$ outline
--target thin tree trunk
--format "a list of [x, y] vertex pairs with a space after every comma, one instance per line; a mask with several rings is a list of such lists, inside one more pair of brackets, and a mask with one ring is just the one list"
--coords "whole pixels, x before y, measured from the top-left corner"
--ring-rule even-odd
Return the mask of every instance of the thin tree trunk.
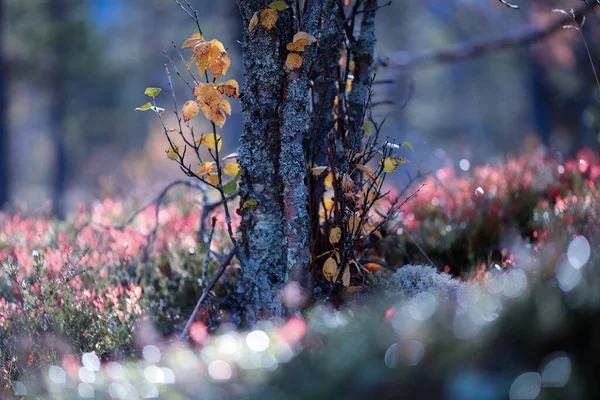
[[68, 101], [67, 76], [67, 66], [69, 62], [68, 36], [63, 27], [68, 16], [66, 0], [51, 0], [48, 4], [50, 16], [52, 20], [54, 52], [50, 85], [51, 94], [50, 115], [50, 135], [54, 148], [55, 162], [52, 179], [52, 205], [54, 214], [60, 218], [64, 217], [64, 196], [67, 168], [66, 149], [64, 137], [65, 121]]
[[240, 189], [242, 207], [240, 211], [242, 238], [238, 257], [243, 267], [242, 288], [244, 292], [246, 319], [248, 323], [256, 319], [280, 315], [285, 311], [280, 300], [280, 293], [287, 279], [287, 252], [286, 229], [280, 161], [281, 143], [281, 108], [286, 77], [284, 62], [286, 54], [285, 45], [291, 41], [292, 35], [289, 13], [280, 13], [277, 25], [270, 31], [259, 25], [252, 32], [248, 32], [248, 25], [254, 13], [259, 12], [270, 3], [265, 0], [237, 0], [244, 24], [243, 57], [245, 72], [245, 81], [242, 87], [241, 103], [244, 114], [244, 129], [240, 139], [239, 160], [242, 170]]
[[9, 200], [9, 190], [10, 168], [9, 148], [10, 144], [9, 139], [10, 139], [7, 121], [7, 114], [6, 110], [8, 105], [6, 100], [7, 96], [7, 88], [6, 71], [4, 63], [3, 34], [4, 3], [0, 3], [0, 210]]
[[[303, 62], [301, 67], [290, 71], [287, 75], [286, 89], [282, 114], [283, 123], [281, 131], [282, 138], [280, 164], [284, 190], [284, 204], [286, 219], [287, 257], [287, 267], [290, 279], [296, 281], [306, 290], [312, 290], [311, 285], [312, 281], [310, 272], [308, 268], [310, 260], [310, 249], [309, 244], [310, 222], [308, 210], [308, 190], [306, 182], [307, 164], [303, 143], [309, 121], [309, 76], [316, 53], [316, 44], [310, 44], [302, 54]], [[324, 0], [312, 0], [308, 2], [301, 26], [302, 31], [317, 37], [317, 33]]]

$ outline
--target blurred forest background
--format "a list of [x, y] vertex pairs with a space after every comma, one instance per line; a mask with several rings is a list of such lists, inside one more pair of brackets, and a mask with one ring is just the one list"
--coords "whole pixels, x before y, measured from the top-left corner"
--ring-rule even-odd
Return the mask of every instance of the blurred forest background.
[[[148, 196], [163, 182], [184, 176], [164, 154], [167, 145], [156, 117], [133, 110], [148, 100], [142, 93], [147, 86], [167, 88], [164, 49], [184, 68], [171, 43], [179, 45], [195, 31], [195, 24], [172, 0], [1, 0], [0, 114], [0, 203], [19, 209], [54, 209], [59, 215], [74, 209], [77, 204], [106, 196]], [[388, 66], [378, 71], [375, 88], [376, 118], [389, 116], [384, 133], [394, 140], [411, 142], [416, 152], [409, 155], [411, 172], [430, 171], [443, 166], [466, 168], [493, 158], [517, 153], [543, 144], [568, 156], [582, 146], [600, 149], [600, 93], [583, 41], [575, 29], [565, 29], [537, 43], [444, 64], [415, 64], [410, 70], [402, 65], [420, 55], [464, 42], [502, 36], [526, 26], [542, 26], [559, 15], [551, 10], [582, 6], [580, 1], [521, 0], [517, 11], [494, 0], [395, 0], [377, 14], [378, 56], [388, 56]], [[191, 0], [192, 5], [199, 9], [205, 38], [219, 38], [227, 47], [232, 63], [230, 77], [242, 81], [240, 46], [243, 28], [235, 0]], [[600, 66], [600, 13], [590, 13], [582, 30], [596, 66]], [[224, 151], [234, 151], [243, 125], [239, 104], [235, 105], [224, 131]], [[191, 96], [180, 81], [174, 80], [180, 105]], [[160, 106], [172, 110], [171, 97], [165, 92], [158, 98]], [[196, 128], [209, 133], [209, 124]], [[406, 177], [398, 175], [398, 185]]]

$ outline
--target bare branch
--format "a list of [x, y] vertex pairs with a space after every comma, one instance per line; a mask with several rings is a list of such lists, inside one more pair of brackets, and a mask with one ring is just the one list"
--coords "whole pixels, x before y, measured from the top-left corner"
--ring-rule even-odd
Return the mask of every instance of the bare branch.
[[[515, 47], [524, 46], [542, 40], [563, 29], [563, 26], [571, 24], [573, 20], [571, 15], [561, 15], [561, 16], [545, 26], [544, 28], [536, 28], [532, 26], [528, 26], [504, 35], [493, 38], [472, 41], [458, 44], [445, 50], [434, 51], [412, 56], [408, 55], [404, 52], [398, 52], [388, 56], [379, 57], [378, 64], [381, 66], [387, 66], [394, 65], [409, 68], [427, 66], [438, 64], [452, 63], [486, 54], [491, 52], [508, 49]], [[595, 1], [589, 4], [585, 4], [574, 10], [575, 19], [578, 20], [588, 13], [592, 11], [599, 3]]]
[[180, 335], [180, 338], [188, 338], [190, 328], [199, 310], [201, 305], [220, 278], [223, 274], [233, 258], [237, 252], [237, 247], [233, 246], [229, 251], [220, 265], [215, 274], [204, 290], [193, 311], [189, 318], [187, 323], [184, 329]]

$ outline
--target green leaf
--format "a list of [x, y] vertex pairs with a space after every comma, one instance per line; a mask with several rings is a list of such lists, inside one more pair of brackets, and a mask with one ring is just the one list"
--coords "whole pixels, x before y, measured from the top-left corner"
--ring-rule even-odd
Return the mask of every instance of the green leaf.
[[160, 93], [162, 89], [161, 88], [157, 88], [150, 87], [146, 88], [144, 94], [147, 95], [151, 97], [155, 97]]
[[237, 189], [237, 181], [241, 175], [241, 170], [232, 180], [224, 185], [223, 186], [223, 191], [226, 195], [230, 195], [234, 194]]
[[269, 8], [274, 9], [280, 11], [281, 11], [286, 9], [290, 7], [283, 1], [272, 1], [268, 6]]
[[362, 125], [362, 129], [368, 134], [372, 134], [372, 129], [370, 125], [366, 122]]
[[405, 141], [404, 143], [403, 141], [403, 146], [407, 147], [409, 149], [414, 152], [414, 150], [412, 146], [409, 142]]
[[152, 108], [153, 107], [151, 103], [149, 102], [148, 102], [143, 105], [135, 109], [136, 110], [142, 111], [146, 111]]

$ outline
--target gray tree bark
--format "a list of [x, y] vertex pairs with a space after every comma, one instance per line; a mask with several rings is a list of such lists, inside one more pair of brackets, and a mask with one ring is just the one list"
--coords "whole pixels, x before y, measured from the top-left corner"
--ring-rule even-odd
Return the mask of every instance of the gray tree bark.
[[[287, 256], [286, 223], [283, 199], [283, 181], [281, 175], [281, 108], [286, 77], [285, 67], [286, 45], [292, 40], [291, 17], [286, 13], [279, 13], [280, 20], [271, 31], [259, 25], [252, 32], [248, 32], [248, 25], [255, 12], [259, 12], [270, 3], [265, 0], [237, 0], [244, 24], [243, 57], [245, 72], [245, 81], [242, 87], [241, 103], [244, 114], [244, 129], [240, 139], [239, 158], [242, 174], [240, 182], [242, 238], [238, 256], [243, 268], [242, 288], [244, 292], [246, 320], [250, 322], [256, 319], [280, 315], [285, 312], [280, 299], [280, 293], [287, 279]], [[286, 171], [290, 167], [287, 163], [284, 167]]]

